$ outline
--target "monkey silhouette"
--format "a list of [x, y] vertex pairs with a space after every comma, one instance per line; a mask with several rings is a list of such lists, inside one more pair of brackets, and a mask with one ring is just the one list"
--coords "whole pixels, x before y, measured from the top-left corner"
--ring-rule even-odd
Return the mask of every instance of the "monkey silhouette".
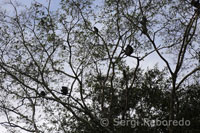
[[47, 94], [43, 91], [41, 91], [40, 94], [41, 97], [45, 97], [46, 95]]
[[61, 91], [63, 95], [67, 95], [68, 93], [68, 87], [64, 86], [63, 85]]
[[129, 45], [128, 44], [125, 50], [125, 55], [130, 56], [133, 52], [133, 48]]
[[98, 33], [98, 28], [94, 27], [94, 31], [97, 35]]

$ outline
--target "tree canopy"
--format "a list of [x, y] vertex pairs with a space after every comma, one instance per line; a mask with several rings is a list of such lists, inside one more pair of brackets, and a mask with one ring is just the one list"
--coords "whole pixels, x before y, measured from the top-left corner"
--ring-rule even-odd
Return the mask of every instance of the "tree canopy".
[[[11, 0], [5, 4], [13, 8], [12, 13], [0, 8], [0, 113], [3, 118], [0, 123], [3, 126], [11, 133], [18, 132], [53, 133], [57, 132], [62, 133], [70, 132], [103, 133], [131, 133], [136, 132], [140, 133], [145, 132], [167, 133], [186, 132], [199, 132], [200, 117], [199, 113], [200, 109], [200, 31], [199, 23], [200, 11], [200, 2], [193, 0], [83, 0], [60, 0], [58, 9], [52, 9], [52, 1], [48, 0], [47, 4], [42, 4], [36, 1], [32, 1], [30, 7], [21, 4], [14, 0]], [[184, 125], [178, 125], [162, 123], [158, 126], [157, 120], [166, 122], [173, 121], [183, 121]], [[158, 63], [153, 66], [146, 62], [157, 61]], [[164, 63], [161, 67], [159, 63]]]

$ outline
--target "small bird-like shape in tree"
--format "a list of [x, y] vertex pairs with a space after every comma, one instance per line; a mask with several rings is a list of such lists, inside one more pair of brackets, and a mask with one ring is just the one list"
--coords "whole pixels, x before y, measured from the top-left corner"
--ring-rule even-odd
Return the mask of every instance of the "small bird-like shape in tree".
[[41, 91], [40, 94], [41, 97], [45, 97], [46, 93], [43, 91]]
[[94, 31], [97, 35], [98, 33], [98, 28], [94, 27]]
[[125, 50], [125, 55], [130, 56], [133, 52], [133, 48], [129, 45], [128, 44]]
[[192, 0], [191, 3], [191, 5], [199, 9], [200, 7], [200, 5], [199, 0]]
[[62, 87], [61, 91], [63, 95], [67, 95], [68, 93], [68, 87], [62, 86]]

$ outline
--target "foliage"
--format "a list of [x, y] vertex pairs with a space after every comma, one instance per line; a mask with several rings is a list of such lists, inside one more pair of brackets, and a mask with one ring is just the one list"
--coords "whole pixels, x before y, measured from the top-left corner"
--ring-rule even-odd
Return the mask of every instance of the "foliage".
[[[106, 132], [110, 133], [115, 132], [125, 133], [134, 132], [167, 132], [171, 133], [187, 131], [199, 131], [199, 126], [200, 117], [198, 113], [200, 109], [199, 104], [200, 93], [199, 88], [200, 54], [199, 18], [200, 14], [198, 10], [190, 4], [190, 1], [174, 0], [162, 0], [158, 1], [152, 0], [139, 0], [135, 1], [131, 0], [61, 0], [58, 9], [51, 9], [51, 0], [46, 5], [37, 2], [33, 2], [30, 7], [22, 6], [14, 0], [10, 0], [7, 4], [13, 8], [12, 14], [1, 9], [0, 14], [0, 86], [1, 94], [0, 103], [0, 112], [4, 118], [0, 123], [3, 126], [7, 128], [8, 132], [34, 132], [38, 133], [73, 132]], [[151, 121], [158, 119], [161, 120], [179, 120], [183, 119], [192, 121], [190, 126], [168, 126], [142, 125], [147, 117]], [[145, 62], [148, 60], [161, 62], [165, 64], [159, 68], [160, 64], [153, 66]], [[125, 51], [127, 46], [133, 47], [133, 53], [129, 56], [125, 55]], [[61, 90], [64, 85], [68, 88], [67, 95], [63, 95]], [[102, 125], [103, 118], [109, 120], [109, 125]], [[140, 123], [134, 127], [129, 122], [134, 120]], [[125, 121], [124, 125], [116, 125], [116, 121]], [[41, 92], [45, 92], [46, 95], [41, 96]]]

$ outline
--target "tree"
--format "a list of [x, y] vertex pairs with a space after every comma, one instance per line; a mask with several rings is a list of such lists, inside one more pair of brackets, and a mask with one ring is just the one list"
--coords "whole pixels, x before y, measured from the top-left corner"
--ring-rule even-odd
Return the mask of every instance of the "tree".
[[[178, 128], [172, 125], [168, 126], [162, 126], [138, 125], [135, 127], [127, 123], [124, 125], [117, 125], [115, 120], [127, 122], [130, 120], [136, 120], [142, 123], [147, 118], [165, 120], [179, 120], [181, 117], [188, 118], [183, 110], [188, 104], [192, 105], [191, 111], [200, 111], [199, 106], [195, 107], [194, 104], [198, 103], [198, 96], [195, 96], [196, 100], [183, 101], [200, 92], [197, 92], [199, 77], [192, 78], [200, 72], [199, 59], [199, 29], [198, 25], [199, 21], [199, 11], [192, 5], [190, 1], [172, 1], [164, 0], [160, 1], [144, 0], [133, 1], [129, 0], [122, 1], [118, 0], [93, 1], [89, 0], [77, 1], [79, 0], [60, 0], [60, 7], [57, 11], [51, 10], [51, 0], [46, 6], [36, 2], [29, 7], [20, 6], [15, 0], [11, 1], [7, 3], [13, 7], [14, 13], [10, 14], [2, 10], [0, 13], [0, 52], [1, 99], [0, 110], [6, 120], [0, 123], [4, 126], [11, 132], [18, 132], [22, 131], [39, 133], [42, 132], [95, 132], [127, 132], [158, 131], [173, 133], [185, 129], [189, 129], [188, 127]], [[147, 70], [143, 70], [141, 64], [148, 57], [153, 57], [150, 55], [154, 55], [164, 63], [164, 69], [157, 67]], [[127, 46], [131, 46], [133, 53], [127, 57], [124, 52]], [[62, 95], [62, 86], [66, 86], [69, 89], [67, 95]], [[102, 118], [109, 119], [109, 125], [102, 125]], [[199, 119], [199, 115], [195, 112], [190, 120], [195, 121], [194, 118]], [[98, 28], [98, 33], [94, 32], [94, 27]], [[184, 89], [184, 85], [189, 86]], [[188, 91], [193, 91], [190, 93], [185, 93]], [[42, 91], [45, 95], [41, 96]], [[198, 129], [193, 125], [194, 129]]]

